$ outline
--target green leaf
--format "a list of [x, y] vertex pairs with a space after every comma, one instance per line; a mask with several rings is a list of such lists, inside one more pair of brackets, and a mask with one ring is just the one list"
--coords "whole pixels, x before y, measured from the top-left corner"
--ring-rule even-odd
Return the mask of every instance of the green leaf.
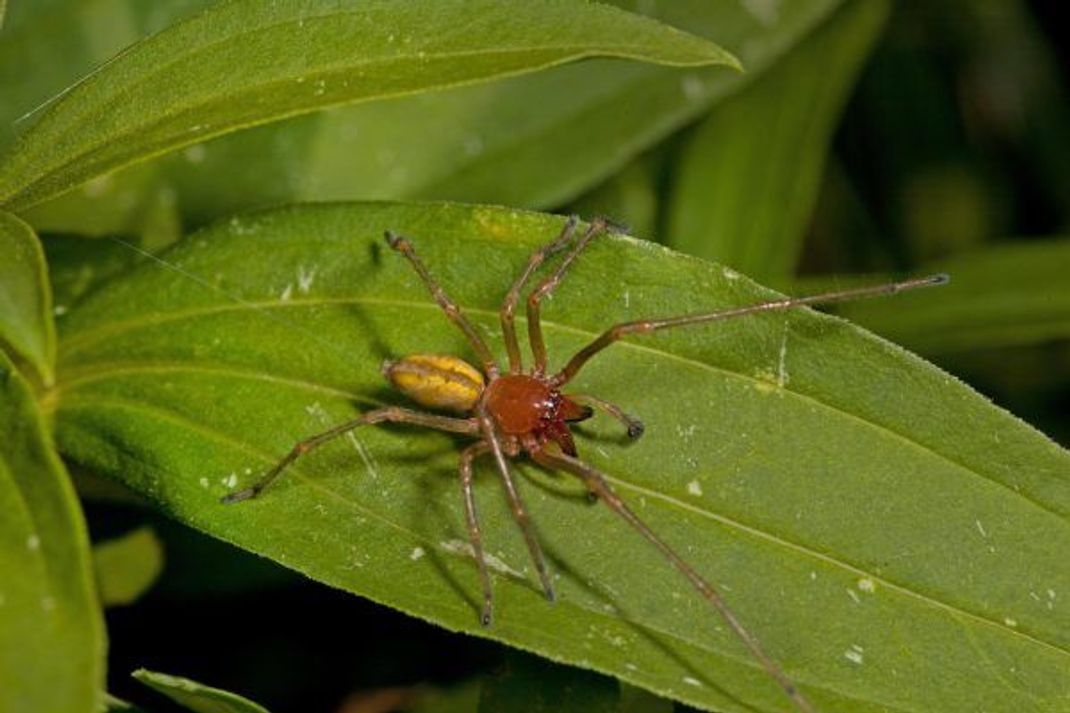
[[282, 0], [268, 4], [251, 0], [233, 0], [215, 6], [125, 50], [59, 98], [21, 138], [1, 165], [0, 200], [19, 210], [122, 166], [237, 129], [333, 105], [406, 94], [521, 73], [593, 56], [612, 56], [684, 66], [717, 64], [738, 66], [737, 60], [716, 45], [632, 14], [576, 0], [483, 0], [343, 2], [312, 6], [299, 0]]
[[[234, 134], [186, 150], [151, 165], [154, 175], [125, 172], [94, 181], [54, 203], [43, 204], [26, 214], [34, 225], [83, 233], [138, 232], [141, 200], [150, 205], [160, 193], [175, 195], [188, 224], [200, 224], [243, 209], [298, 200], [385, 199], [454, 199], [532, 207], [559, 206], [606, 180], [638, 154], [707, 112], [710, 106], [758, 77], [826, 18], [841, 0], [784, 3], [773, 18], [754, 13], [751, 3], [701, 2], [620, 3], [624, 8], [650, 12], [654, 18], [727, 46], [744, 58], [746, 73], [726, 72], [723, 68], [679, 69], [608, 60], [592, 60], [489, 83], [344, 107]], [[114, 222], [102, 224], [109, 214]]]
[[150, 527], [142, 527], [120, 537], [94, 545], [93, 558], [101, 601], [106, 606], [126, 605], [132, 603], [142, 596], [155, 582], [163, 568], [163, 546]]
[[0, 347], [8, 346], [16, 356], [26, 361], [42, 384], [52, 384], [55, 357], [55, 332], [47, 267], [42, 247], [31, 227], [13, 215], [0, 210], [0, 280]]
[[507, 655], [503, 668], [485, 679], [481, 691], [479, 713], [498, 713], [508, 711], [531, 713], [619, 713], [620, 691], [618, 683], [612, 679], [518, 653]]
[[[924, 272], [947, 272], [952, 278], [947, 288], [926, 293], [905, 294], [900, 299], [903, 309], [891, 309], [883, 303], [854, 303], [837, 306], [837, 312], [887, 337], [924, 353], [968, 352], [973, 350], [1002, 348], [1070, 339], [1070, 237], [1009, 243], [976, 250], [926, 265]], [[826, 287], [833, 282], [825, 277], [802, 282], [800, 289], [811, 291]], [[846, 277], [834, 280], [837, 285], [882, 279]]]
[[194, 713], [267, 713], [266, 709], [239, 695], [201, 684], [189, 679], [141, 669], [132, 674], [135, 679], [161, 693]]
[[91, 579], [88, 539], [82, 515], [63, 466], [54, 450], [28, 386], [5, 355], [0, 351], [0, 484], [0, 622], [0, 710], [4, 713], [33, 713], [49, 711], [97, 713], [101, 705], [104, 674], [104, 630]]
[[825, 24], [746, 89], [719, 105], [690, 138], [679, 168], [669, 206], [667, 245], [701, 257], [719, 261], [760, 280], [778, 282], [793, 274], [818, 191], [832, 134], [850, 89], [888, 14], [889, 2], [856, 0], [846, 3]]
[[[601, 672], [707, 709], [785, 710], [785, 697], [710, 609], [656, 551], [605, 508], [586, 506], [582, 487], [571, 479], [523, 464], [521, 487], [553, 567], [560, 601], [549, 606], [534, 582], [525, 549], [490, 467], [480, 461], [476, 487], [485, 545], [494, 558], [495, 624], [478, 625], [479, 584], [468, 550], [456, 466], [460, 442], [443, 434], [402, 427], [367, 428], [307, 456], [260, 499], [224, 507], [218, 497], [254, 480], [302, 438], [399, 396], [387, 390], [378, 369], [383, 360], [415, 352], [471, 354], [404, 261], [381, 243], [386, 227], [412, 236], [430, 269], [488, 335], [497, 334], [497, 305], [530, 250], [558, 233], [562, 218], [507, 210], [445, 204], [343, 204], [299, 207], [235, 218], [181, 243], [165, 255], [173, 270], [147, 263], [87, 296], [60, 320], [59, 386], [54, 398], [57, 437], [65, 454], [81, 465], [123, 481], [177, 519], [328, 583], [439, 624]], [[1070, 544], [1070, 454], [930, 364], [839, 319], [797, 310], [631, 339], [610, 349], [577, 378], [574, 388], [612, 400], [646, 420], [644, 440], [625, 445], [617, 423], [597, 418], [578, 427], [580, 453], [603, 470], [645, 521], [721, 588], [739, 617], [822, 711], [1025, 709], [1056, 705], [1070, 693], [1070, 573], [1064, 563]], [[593, 244], [543, 311], [554, 366], [615, 320], [693, 312], [756, 302], [774, 294], [716, 265], [621, 236]]]
[[105, 713], [145, 713], [143, 710], [116, 697], [109, 694], [105, 694]]

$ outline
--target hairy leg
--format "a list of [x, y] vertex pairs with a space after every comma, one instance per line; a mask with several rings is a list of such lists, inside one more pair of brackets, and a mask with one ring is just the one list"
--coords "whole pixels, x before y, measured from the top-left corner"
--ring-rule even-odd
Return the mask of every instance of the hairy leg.
[[227, 504], [255, 498], [278, 477], [292, 463], [300, 457], [317, 447], [361, 426], [384, 422], [405, 423], [448, 432], [471, 435], [478, 435], [479, 427], [475, 420], [454, 418], [397, 407], [386, 407], [366, 413], [358, 418], [341, 424], [328, 430], [296, 443], [290, 451], [258, 481], [253, 486], [228, 494], [220, 500]]
[[578, 216], [572, 215], [568, 219], [558, 237], [552, 242], [541, 247], [530, 256], [527, 264], [508, 292], [501, 307], [500, 316], [504, 338], [509, 360], [509, 372], [513, 374], [522, 373], [522, 358], [515, 328], [515, 310], [522, 290], [532, 275], [546, 259], [560, 251], [572, 238], [578, 223]]
[[463, 332], [482, 363], [484, 371], [488, 376], [496, 376], [499, 372], [498, 365], [486, 343], [460, 309], [446, 294], [442, 287], [436, 281], [416, 254], [410, 241], [390, 231], [386, 231], [385, 238], [390, 247], [407, 258], [439, 306], [450, 320]]
[[461, 454], [459, 469], [469, 538], [478, 567], [484, 600], [481, 615], [481, 623], [488, 627], [492, 621], [493, 596], [491, 582], [482, 545], [482, 537], [478, 519], [473, 490], [473, 461], [477, 457], [488, 452], [490, 448], [484, 441], [468, 446]]
[[592, 357], [613, 343], [630, 334], [644, 334], [675, 327], [724, 320], [762, 312], [781, 311], [813, 304], [824, 304], [892, 294], [911, 289], [946, 284], [949, 276], [942, 274], [918, 279], [794, 298], [786, 298], [735, 308], [671, 318], [631, 321], [614, 325], [574, 355], [562, 370], [552, 377], [551, 381], [555, 388], [569, 382]]
[[529, 340], [534, 358], [534, 373], [538, 376], [546, 372], [547, 355], [540, 322], [540, 301], [550, 295], [560, 282], [568, 269], [577, 257], [595, 237], [605, 232], [611, 225], [605, 218], [596, 217], [591, 222], [587, 230], [581, 237], [551, 275], [543, 279], [529, 295], [527, 299], [527, 309]]
[[744, 627], [713, 586], [686, 562], [630, 509], [610, 487], [603, 474], [591, 466], [573, 457], [541, 450], [531, 453], [535, 461], [547, 467], [563, 470], [581, 478], [590, 490], [597, 493], [600, 499], [657, 548], [706, 600], [710, 602], [737, 636], [801, 711], [812, 713], [814, 709], [780, 668], [764, 651], [756, 638]]
[[552, 602], [556, 599], [555, 593], [534, 527], [517, 490], [500, 442], [491, 420], [487, 415], [480, 415], [480, 423], [484, 436], [492, 454], [504, 487], [513, 517], [520, 528], [533, 561], [547, 599]]

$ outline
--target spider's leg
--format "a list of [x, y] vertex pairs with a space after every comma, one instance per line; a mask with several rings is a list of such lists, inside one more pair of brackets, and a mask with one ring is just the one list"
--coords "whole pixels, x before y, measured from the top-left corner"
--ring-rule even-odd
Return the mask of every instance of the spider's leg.
[[229, 494], [220, 500], [227, 504], [255, 498], [267, 487], [292, 463], [300, 457], [317, 447], [361, 426], [383, 422], [406, 423], [449, 432], [470, 435], [478, 434], [479, 426], [474, 420], [455, 418], [420, 412], [398, 407], [386, 407], [366, 413], [359, 417], [312, 436], [295, 444], [289, 453], [276, 464], [252, 486]]
[[522, 359], [515, 328], [515, 311], [520, 293], [532, 275], [546, 259], [560, 251], [572, 238], [578, 223], [578, 216], [572, 215], [568, 219], [558, 237], [552, 242], [539, 248], [530, 256], [527, 264], [507, 294], [501, 306], [500, 313], [503, 335], [509, 359], [509, 371], [513, 374], [522, 373]]
[[573, 457], [539, 449], [532, 452], [533, 459], [544, 466], [569, 472], [581, 478], [590, 490], [597, 493], [600, 499], [657, 548], [706, 600], [710, 602], [736, 635], [800, 710], [806, 713], [813, 713], [814, 709], [807, 700], [773, 660], [766, 654], [755, 637], [740, 622], [713, 585], [700, 575], [642, 521], [620, 498], [610, 487], [603, 474], [591, 466]]
[[542, 586], [547, 599], [552, 602], [556, 600], [556, 596], [534, 526], [517, 490], [499, 439], [490, 418], [481, 414], [480, 421], [486, 441], [493, 456], [507, 496], [514, 519], [520, 528], [531, 557], [535, 566]]
[[546, 371], [547, 356], [540, 323], [540, 301], [550, 295], [560, 282], [563, 276], [577, 256], [583, 251], [592, 239], [605, 232], [612, 226], [605, 218], [595, 217], [590, 223], [588, 228], [551, 275], [543, 279], [527, 297], [527, 310], [529, 341], [534, 356], [534, 375], [541, 375]]
[[625, 412], [615, 404], [589, 394], [574, 394], [570, 393], [566, 395], [570, 400], [602, 410], [625, 426], [629, 438], [635, 440], [643, 435], [645, 427], [641, 420]]
[[385, 238], [390, 247], [407, 258], [439, 306], [450, 320], [463, 332], [482, 363], [485, 373], [492, 377], [499, 373], [498, 365], [486, 343], [460, 309], [447, 295], [416, 254], [414, 248], [409, 240], [390, 231], [385, 231]]
[[478, 567], [482, 588], [484, 601], [481, 616], [481, 623], [488, 627], [492, 621], [492, 587], [482, 545], [482, 536], [478, 520], [473, 490], [473, 462], [476, 457], [489, 451], [489, 446], [484, 442], [478, 442], [468, 447], [462, 452], [459, 466], [466, 518], [470, 542]]
[[912, 289], [946, 284], [949, 278], [945, 273], [904, 281], [793, 298], [785, 298], [734, 308], [670, 318], [632, 321], [617, 324], [607, 330], [573, 356], [563, 369], [551, 378], [551, 384], [557, 387], [569, 382], [592, 357], [613, 343], [630, 334], [644, 334], [675, 327], [724, 320], [757, 313], [780, 311], [813, 304], [824, 304], [893, 294]]

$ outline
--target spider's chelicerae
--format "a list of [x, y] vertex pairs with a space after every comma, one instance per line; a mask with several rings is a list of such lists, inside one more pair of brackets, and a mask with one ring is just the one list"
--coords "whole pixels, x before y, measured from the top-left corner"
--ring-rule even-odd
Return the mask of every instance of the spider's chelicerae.
[[[253, 486], [223, 497], [226, 504], [256, 497], [293, 462], [305, 453], [360, 426], [383, 422], [404, 423], [470, 436], [477, 440], [461, 452], [459, 468], [468, 530], [481, 581], [484, 600], [481, 622], [489, 626], [492, 615], [492, 586], [484, 555], [472, 487], [474, 459], [490, 454], [502, 481], [513, 515], [522, 532], [547, 598], [554, 601], [554, 590], [540, 546], [507, 461], [525, 455], [544, 467], [578, 475], [593, 498], [599, 499], [654, 545], [711, 605], [801, 711], [813, 711], [812, 706], [732, 612], [716, 589], [657, 535], [617, 496], [601, 472], [580, 460], [568, 425], [591, 417], [597, 408], [622, 423], [633, 440], [643, 434], [643, 424], [615, 405], [591, 395], [561, 391], [593, 356], [624, 336], [802, 306], [888, 294], [947, 282], [944, 275], [795, 298], [787, 298], [707, 313], [625, 322], [611, 327], [577, 353], [556, 373], [547, 373], [547, 356], [540, 323], [540, 302], [554, 291], [573, 261], [594, 238], [612, 227], [605, 219], [594, 219], [573, 244], [579, 224], [572, 216], [554, 241], [534, 252], [506, 296], [499, 312], [509, 365], [504, 373], [481, 336], [428, 272], [408, 240], [388, 231], [385, 237], [390, 247], [407, 258], [449, 319], [464, 333], [482, 365], [482, 372], [459, 357], [418, 353], [383, 365], [384, 376], [401, 392], [424, 407], [458, 413], [459, 418], [392, 406], [378, 409], [299, 442]], [[572, 245], [554, 272], [544, 279], [526, 296], [527, 326], [534, 364], [525, 372], [513, 317], [522, 291], [545, 260]]]

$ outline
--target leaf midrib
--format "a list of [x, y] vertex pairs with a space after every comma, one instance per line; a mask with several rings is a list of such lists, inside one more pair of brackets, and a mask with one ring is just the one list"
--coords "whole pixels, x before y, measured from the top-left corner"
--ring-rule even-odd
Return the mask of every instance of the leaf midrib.
[[[236, 304], [221, 304], [169, 312], [163, 314], [109, 323], [105, 326], [87, 330], [65, 341], [61, 340], [57, 358], [58, 367], [65, 357], [78, 351], [70, 349], [72, 344], [78, 347], [126, 332], [186, 319], [251, 309], [268, 313], [269, 309], [293, 307], [313, 307], [329, 305], [376, 305], [436, 311], [440, 309], [436, 304], [422, 301], [361, 297], [329, 297], [260, 301], [243, 300]], [[1060, 514], [1016, 489], [937, 450], [881, 424], [804, 393], [780, 385], [782, 392], [811, 403], [889, 435], [898, 440], [948, 463], [1004, 490], [1064, 524], [1065, 520]], [[751, 375], [717, 366], [657, 348], [628, 341], [620, 341], [618, 349], [627, 348], [645, 352], [712, 372], [742, 380], [752, 385], [768, 383]], [[592, 338], [602, 333], [543, 319], [542, 326]], [[499, 315], [497, 311], [462, 305], [462, 312], [495, 320]], [[62, 388], [62, 380], [57, 377], [57, 388]], [[835, 317], [823, 315], [826, 319], [839, 320]]]
[[[683, 501], [666, 493], [641, 486], [606, 472], [608, 479], [617, 487], [658, 500], [670, 507], [674, 506], [749, 535], [802, 554], [850, 573], [866, 577], [904, 595], [959, 616], [994, 627], [1002, 633], [1014, 635], [1063, 655], [1070, 656], [1070, 651], [1056, 644], [1008, 626], [1004, 623], [940, 600], [863, 568], [836, 558], [762, 529]], [[79, 401], [89, 405], [110, 404], [155, 415], [160, 418], [181, 424], [212, 439], [220, 441], [267, 463], [276, 462], [277, 455], [268, 454], [219, 430], [200, 424], [170, 410], [123, 398], [74, 397], [64, 402], [67, 407], [73, 402], [76, 408]], [[292, 470], [303, 482], [323, 491], [423, 544], [438, 549], [437, 544], [429, 542], [416, 533], [347, 499], [343, 494], [326, 487], [316, 479], [308, 477], [299, 466]], [[204, 369], [200, 367], [184, 369], [180, 363], [174, 371], [211, 372], [242, 378], [262, 379], [271, 377], [260, 372], [222, 368]], [[683, 641], [688, 641], [677, 634], [652, 628], [653, 630]], [[310, 382], [294, 382], [298, 388], [308, 388]], [[706, 650], [704, 646], [695, 642], [688, 642], [694, 647]], [[585, 611], [595, 612], [580, 606]]]

